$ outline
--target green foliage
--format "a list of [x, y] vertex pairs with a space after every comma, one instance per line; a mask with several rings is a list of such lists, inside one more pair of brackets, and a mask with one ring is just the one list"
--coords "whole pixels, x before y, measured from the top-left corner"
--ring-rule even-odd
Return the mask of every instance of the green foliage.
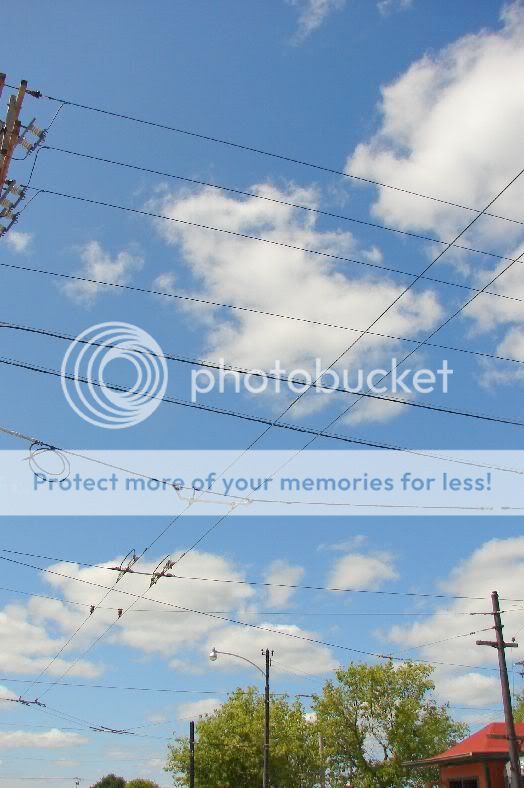
[[[246, 690], [238, 689], [231, 694], [226, 703], [212, 715], [199, 721], [196, 726], [197, 742], [195, 760], [195, 788], [251, 788], [262, 783], [264, 699], [254, 687]], [[318, 734], [314, 725], [306, 721], [302, 705], [298, 702], [291, 703], [284, 697], [272, 697], [271, 702], [270, 728], [271, 744], [271, 788], [296, 788], [318, 784], [319, 767], [318, 754]], [[173, 773], [176, 786], [187, 786], [189, 782], [189, 745], [186, 739], [170, 747], [167, 770]]]
[[126, 782], [124, 778], [118, 777], [114, 774], [109, 774], [96, 783], [92, 788], [125, 788]]
[[137, 778], [126, 783], [126, 788], [160, 788], [160, 786], [155, 782], [149, 780]]
[[434, 755], [446, 749], [467, 735], [467, 727], [451, 720], [446, 706], [439, 706], [430, 698], [434, 685], [431, 679], [432, 668], [427, 665], [409, 663], [395, 664], [389, 662], [378, 665], [353, 664], [336, 672], [336, 682], [326, 682], [322, 695], [315, 698], [314, 707], [324, 740], [324, 749], [332, 787], [344, 786], [349, 778], [352, 785], [361, 788], [399, 788], [423, 786], [433, 775], [403, 766], [403, 763]]
[[[306, 721], [302, 704], [278, 697], [271, 699], [271, 788], [314, 788], [320, 784], [319, 732], [322, 736], [327, 788], [343, 788], [349, 781], [354, 788], [420, 788], [435, 776], [429, 771], [405, 767], [404, 763], [435, 755], [464, 738], [468, 732], [466, 726], [453, 721], [446, 706], [437, 705], [432, 696], [431, 666], [413, 663], [398, 664], [388, 663], [377, 665], [352, 664], [336, 672], [336, 679], [326, 683], [321, 694], [313, 699], [314, 722]], [[254, 688], [233, 691], [224, 705], [213, 714], [197, 723], [197, 742], [195, 752], [195, 780], [197, 788], [251, 788], [262, 783], [263, 699]], [[185, 739], [170, 747], [167, 771], [171, 772], [176, 786], [188, 786], [189, 746]]]
[[524, 723], [524, 691], [520, 695], [516, 696], [515, 701], [514, 716], [515, 722]]

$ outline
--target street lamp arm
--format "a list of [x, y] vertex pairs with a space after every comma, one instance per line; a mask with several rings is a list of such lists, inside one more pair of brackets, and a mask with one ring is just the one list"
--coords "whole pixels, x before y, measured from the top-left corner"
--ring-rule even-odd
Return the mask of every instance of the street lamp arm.
[[215, 650], [216, 654], [234, 657], [244, 661], [248, 663], [254, 667], [265, 677], [265, 671], [258, 665], [247, 658], [243, 656], [236, 654], [228, 652], [221, 651]]

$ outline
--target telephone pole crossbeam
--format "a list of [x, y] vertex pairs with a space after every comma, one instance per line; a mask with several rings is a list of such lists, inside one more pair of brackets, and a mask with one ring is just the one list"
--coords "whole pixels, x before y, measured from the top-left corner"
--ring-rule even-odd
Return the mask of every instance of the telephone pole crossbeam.
[[503, 703], [506, 726], [506, 738], [508, 739], [511, 770], [511, 788], [523, 788], [520, 761], [521, 742], [516, 733], [511, 697], [505, 650], [509, 648], [517, 648], [518, 644], [513, 640], [510, 644], [504, 641], [500, 607], [498, 592], [494, 591], [491, 595], [492, 601], [492, 614], [494, 618], [494, 627], [496, 634], [496, 641], [477, 640], [476, 644], [482, 646], [488, 646], [496, 649], [498, 653], [499, 668]]

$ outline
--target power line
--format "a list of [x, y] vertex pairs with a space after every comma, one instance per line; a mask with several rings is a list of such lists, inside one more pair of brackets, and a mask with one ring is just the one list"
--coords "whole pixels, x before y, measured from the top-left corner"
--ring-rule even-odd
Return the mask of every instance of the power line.
[[[233, 237], [257, 242], [314, 255], [343, 262], [348, 262], [394, 272], [394, 269], [389, 269], [384, 266], [319, 250], [312, 249], [277, 240], [240, 232], [221, 227], [217, 227], [154, 212], [74, 194], [61, 192], [43, 187], [37, 187], [25, 185], [26, 189], [34, 190], [39, 194], [48, 195], [113, 209], [196, 228], [224, 234]], [[420, 236], [421, 240], [433, 241], [446, 247], [441, 254], [447, 252], [450, 247], [491, 257], [503, 261], [514, 259], [491, 251], [481, 250], [457, 244], [456, 240], [464, 234], [465, 230], [452, 241], [435, 241], [435, 239]], [[425, 273], [432, 265], [428, 265], [421, 274], [417, 274], [400, 271], [396, 272], [413, 278], [417, 281], [426, 278]], [[434, 279], [433, 281], [452, 286], [456, 286], [467, 289], [476, 289], [447, 281]], [[468, 227], [476, 221], [474, 218]], [[501, 296], [496, 293], [489, 293], [492, 295]], [[393, 229], [392, 232], [401, 232]]]
[[[76, 688], [95, 689], [141, 692], [152, 692], [182, 694], [194, 694], [207, 695], [224, 694], [225, 690], [206, 690], [180, 689], [160, 687], [141, 687], [114, 685], [83, 683], [66, 683], [58, 682], [57, 686]], [[30, 679], [20, 679], [9, 677], [0, 677], [0, 681], [8, 681], [14, 683], [18, 683], [27, 684], [32, 683], [42, 685], [54, 685], [54, 682], [48, 681], [34, 681]]]
[[[257, 503], [292, 506], [310, 506], [319, 507], [354, 508], [395, 510], [399, 509], [431, 511], [496, 511], [493, 507], [481, 506], [477, 507], [456, 505], [446, 506], [391, 504], [364, 503], [360, 504], [316, 501], [308, 501], [260, 498], [251, 497], [250, 502]], [[15, 430], [0, 426], [0, 434], [4, 434], [29, 443], [34, 446], [88, 461], [107, 468], [124, 472], [132, 476], [162, 484], [166, 483], [162, 480], [139, 471], [129, 469], [100, 459], [54, 445], [33, 436], [29, 436]], [[503, 466], [493, 466], [459, 460], [458, 458], [444, 458], [439, 455], [432, 455], [424, 452], [423, 456], [440, 460], [445, 459], [450, 462], [475, 467], [523, 475], [524, 471]], [[204, 491], [206, 495], [215, 496], [236, 502], [246, 503], [245, 497], [227, 493], [221, 493], [210, 489]], [[523, 507], [502, 506], [500, 511], [520, 511]], [[195, 493], [195, 488], [183, 485], [181, 489], [190, 490]], [[194, 498], [191, 503], [196, 503]]]
[[[231, 410], [167, 396], [146, 395], [151, 399], [155, 399], [167, 404], [177, 405], [215, 414], [237, 418], [246, 421], [266, 425], [267, 429], [245, 450], [244, 454], [252, 448], [268, 430], [274, 427], [278, 428], [311, 435], [315, 438], [322, 437], [378, 449], [396, 451], [436, 459], [440, 461], [513, 473], [524, 474], [522, 470], [471, 462], [452, 457], [436, 455], [409, 448], [328, 432], [316, 430], [304, 426]], [[8, 359], [0, 357], [0, 364], [20, 368], [37, 373], [88, 384], [105, 389], [127, 393], [129, 389], [119, 385], [80, 376], [73, 376], [63, 372], [38, 365], [34, 365], [14, 359]], [[241, 499], [245, 502], [252, 500], [258, 501], [247, 496]], [[0, 432], [8, 433], [13, 432], [0, 427]], [[517, 426], [524, 426], [521, 422], [510, 422]], [[57, 449], [66, 453], [66, 449]]]
[[[361, 328], [357, 328], [291, 315], [276, 313], [265, 310], [220, 302], [195, 297], [169, 291], [165, 291], [105, 281], [82, 276], [19, 265], [11, 263], [0, 262], [0, 267], [11, 269], [27, 273], [32, 273], [105, 287], [114, 288], [136, 293], [176, 299], [208, 306], [228, 309], [280, 319], [356, 333], [365, 333], [370, 336], [416, 344], [419, 340], [413, 338], [370, 331]], [[524, 364], [524, 360], [470, 349], [434, 343], [426, 342], [426, 346], [453, 352], [457, 352], [513, 363]], [[524, 301], [524, 299], [497, 293], [486, 291], [482, 293], [516, 301]]]
[[[257, 199], [312, 213], [393, 233], [408, 236], [415, 239], [444, 245], [448, 245], [448, 241], [361, 219], [351, 216], [340, 214], [301, 204], [238, 189], [219, 184], [193, 179], [176, 174], [152, 169], [135, 164], [118, 161], [76, 151], [45, 145], [39, 150], [35, 159], [39, 156], [40, 150], [47, 150], [89, 160], [169, 178], [250, 198]], [[455, 248], [501, 259], [499, 255], [495, 252], [459, 245]], [[349, 260], [355, 263], [383, 269], [383, 266], [359, 260]], [[34, 188], [41, 193], [50, 193], [45, 190], [38, 189], [25, 184], [25, 188]], [[516, 220], [511, 220], [518, 224], [524, 225], [524, 221]], [[395, 271], [399, 273], [404, 273], [409, 276], [414, 275], [407, 272]]]
[[[410, 190], [406, 188], [381, 182], [329, 167], [251, 146], [203, 134], [195, 131], [172, 126], [154, 121], [112, 111], [46, 95], [38, 91], [28, 91], [35, 97], [44, 99], [80, 109], [132, 122], [139, 124], [196, 138], [287, 162], [298, 165], [303, 166], [383, 188], [389, 189], [472, 212], [478, 212], [478, 209], [456, 203], [437, 197]], [[485, 214], [491, 217], [511, 222], [522, 223], [518, 221], [494, 214]]]
[[[469, 599], [481, 600], [483, 597], [473, 597], [411, 592], [383, 591], [374, 591], [366, 589], [340, 588], [256, 581], [249, 580], [245, 581], [223, 578], [191, 577], [169, 573], [162, 573], [162, 577], [194, 581], [216, 582], [246, 584], [254, 586], [273, 587], [300, 590], [311, 590], [403, 596], [460, 600]], [[349, 611], [335, 612], [323, 611], [313, 612], [310, 608], [305, 612], [294, 610], [276, 611], [272, 610], [256, 612], [260, 615], [280, 615], [388, 616], [428, 617], [441, 616], [460, 617], [482, 614], [476, 611], [460, 611], [454, 612], [430, 611], [426, 612], [416, 611], [382, 611], [378, 612], [362, 611]], [[4, 548], [0, 548], [0, 552], [62, 563], [67, 563], [91, 569], [101, 569], [105, 571], [116, 571], [117, 567], [88, 563], [62, 557], [48, 556]], [[0, 587], [0, 591], [4, 591], [76, 605], [87, 607], [92, 607], [89, 603], [74, 601], [60, 597], [53, 597], [19, 589]], [[170, 614], [184, 612], [176, 610], [160, 610], [156, 608], [136, 609], [132, 612], [157, 613]], [[132, 569], [128, 573], [151, 577], [151, 573]], [[524, 608], [515, 609], [509, 608], [503, 613], [524, 613]], [[105, 607], [98, 606], [96, 608], [111, 611], [117, 611], [121, 608]], [[212, 611], [204, 612], [225, 613], [233, 611]]]
[[[449, 617], [468, 616], [474, 614], [469, 612], [457, 613], [446, 613], [411, 611], [320, 611], [287, 609], [285, 610], [257, 610], [257, 615], [312, 617], [401, 617], [422, 617], [445, 616]], [[94, 606], [86, 602], [81, 602], [61, 597], [56, 597], [23, 590], [4, 587], [0, 587], [0, 591], [4, 591], [34, 598], [40, 598], [65, 604], [87, 608], [96, 607], [96, 609], [114, 612], [119, 612], [120, 608], [98, 605]], [[136, 608], [129, 612], [137, 613], [172, 614], [184, 615], [184, 611], [174, 610], [166, 610], [155, 608]], [[48, 557], [38, 555], [7, 550], [2, 548], [0, 552], [6, 552], [45, 559]], [[234, 610], [210, 610], [205, 612], [224, 614], [234, 613]], [[94, 565], [80, 564], [92, 568], [108, 569], [108, 567]], [[62, 559], [47, 559], [68, 563], [79, 563]], [[508, 612], [524, 612], [524, 608], [520, 610]]]
[[[339, 587], [268, 582], [264, 581], [246, 580], [235, 578], [215, 578], [204, 576], [187, 576], [167, 572], [162, 574], [162, 578], [215, 583], [219, 583], [304, 590], [362, 594], [369, 595], [451, 600], [484, 601], [486, 597], [440, 593], [407, 591], [375, 590], [349, 587]], [[41, 556], [30, 553], [24, 553], [20, 551], [8, 551], [4, 548], [0, 548], [0, 552], [9, 552], [48, 560], [74, 564], [88, 568], [95, 568], [113, 572], [117, 571], [117, 567], [111, 567], [95, 564], [89, 564], [70, 559]], [[63, 574], [43, 567], [36, 566], [0, 556], [0, 560], [4, 560], [9, 562], [90, 585], [99, 586], [95, 583]], [[152, 573], [131, 568], [126, 570], [126, 574], [136, 574], [151, 577]], [[524, 603], [524, 599], [508, 598], [500, 597], [503, 601], [513, 603]], [[170, 604], [159, 600], [150, 600], [160, 604]], [[478, 615], [476, 612], [465, 612], [464, 615]], [[505, 612], [524, 612], [524, 609], [519, 609]], [[119, 589], [117, 593], [125, 593]]]
[[[143, 351], [139, 350], [135, 352], [167, 360], [190, 365], [200, 366], [208, 369], [232, 371], [241, 375], [256, 377], [295, 385], [300, 384], [306, 389], [315, 388], [315, 384], [306, 382], [301, 378], [295, 378], [284, 375], [279, 375], [255, 369], [248, 369], [218, 362], [205, 360], [167, 353], [158, 354], [153, 351]], [[481, 420], [514, 426], [524, 427], [524, 422], [509, 418], [459, 409], [449, 408], [431, 403], [423, 403], [366, 391], [358, 392], [359, 396], [426, 410], [433, 412]], [[71, 342], [75, 341], [90, 346], [109, 348], [118, 348], [110, 343], [101, 343], [85, 339], [79, 339], [71, 334], [7, 322], [0, 321], [0, 327], [8, 329]], [[357, 393], [346, 388], [321, 384], [322, 390], [331, 391], [353, 396]]]
[[[188, 613], [192, 613], [252, 629], [259, 630], [272, 634], [341, 650], [361, 655], [396, 661], [407, 662], [414, 661], [410, 658], [403, 658], [393, 655], [367, 651], [300, 635], [235, 619], [201, 611], [161, 600], [155, 599], [157, 603], [182, 610]], [[107, 586], [80, 578], [67, 575], [44, 567], [40, 567], [13, 559], [0, 556], [0, 560], [27, 567], [31, 569], [107, 590], [113, 590]], [[495, 668], [454, 663], [447, 663], [434, 660], [415, 660], [419, 662], [456, 667], [472, 668], [482, 670], [497, 670]], [[119, 590], [118, 593], [140, 600], [145, 595], [139, 595], [129, 591]], [[467, 597], [448, 595], [446, 598], [483, 600], [483, 597]], [[401, 595], [425, 596], [406, 592]], [[507, 600], [523, 602], [524, 600]], [[426, 595], [436, 597], [440, 595], [433, 595]], [[380, 592], [368, 592], [372, 593], [382, 593]]]

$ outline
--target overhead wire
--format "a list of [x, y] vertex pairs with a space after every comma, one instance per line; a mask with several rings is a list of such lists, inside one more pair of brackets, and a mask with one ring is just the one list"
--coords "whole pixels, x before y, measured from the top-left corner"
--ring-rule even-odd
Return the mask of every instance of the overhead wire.
[[[211, 618], [251, 629], [267, 632], [274, 635], [342, 650], [346, 652], [383, 659], [404, 662], [413, 662], [412, 658], [403, 658], [388, 654], [368, 651], [330, 642], [315, 638], [311, 638], [294, 633], [239, 620], [190, 608], [163, 600], [154, 599], [157, 603], [182, 610], [186, 612]], [[41, 572], [99, 588], [108, 589], [108, 587], [96, 582], [65, 574], [45, 567], [41, 567], [0, 555], [0, 559], [5, 561]], [[476, 666], [430, 660], [415, 660], [430, 664], [472, 668], [487, 670], [497, 670], [497, 668], [485, 666]], [[118, 593], [141, 600], [144, 596], [120, 589]], [[483, 597], [465, 597], [469, 599], [483, 600]], [[451, 595], [451, 598], [465, 598], [458, 596]], [[520, 602], [524, 600], [507, 600]]]
[[[434, 459], [443, 462], [508, 472], [523, 475], [524, 470], [479, 463], [448, 456], [421, 451], [401, 446], [350, 436], [315, 429], [293, 423], [218, 407], [164, 395], [160, 396], [146, 394], [147, 397], [165, 403], [189, 408], [218, 415], [232, 417], [248, 422], [266, 425], [266, 431], [254, 442], [257, 442], [273, 427], [314, 436], [315, 439], [320, 437], [372, 448], [395, 451]], [[63, 379], [72, 380], [104, 389], [127, 393], [129, 389], [119, 385], [78, 375], [74, 376], [64, 372], [18, 360], [0, 357], [0, 364]], [[252, 498], [250, 493], [240, 499], [245, 503], [265, 500]], [[8, 433], [13, 432], [0, 427], [0, 432]], [[244, 452], [249, 451], [256, 443], [252, 443]], [[515, 426], [524, 426], [519, 422], [511, 422]], [[51, 447], [67, 454], [67, 450]], [[340, 416], [333, 420], [339, 420]]]
[[[32, 273], [111, 288], [114, 288], [136, 293], [169, 298], [213, 307], [229, 309], [254, 314], [329, 328], [356, 333], [365, 333], [370, 336], [415, 344], [420, 340], [414, 338], [370, 331], [363, 329], [292, 315], [282, 314], [260, 309], [209, 300], [170, 291], [165, 291], [106, 281], [67, 273], [29, 267], [7, 262], [0, 262], [0, 267], [16, 270], [26, 273]], [[463, 353], [511, 363], [524, 364], [524, 359], [519, 359], [509, 356], [503, 356], [473, 349], [426, 342], [426, 346], [449, 351]], [[487, 292], [483, 294], [495, 295], [511, 300], [524, 301], [524, 299], [502, 294]]]
[[[453, 243], [461, 237], [472, 225], [479, 218], [483, 215], [498, 197], [501, 194], [513, 183], [516, 178], [512, 180], [510, 184], [504, 188], [494, 200], [488, 204], [485, 209], [478, 214], [459, 235], [458, 235]], [[393, 301], [382, 314], [371, 324], [370, 328], [372, 328], [378, 320], [380, 320], [387, 311], [393, 307], [402, 296], [408, 290], [413, 286], [420, 276], [419, 274], [419, 277], [414, 280], [401, 294], [401, 295], [396, 298], [395, 301]], [[446, 249], [432, 261], [428, 267], [425, 268], [423, 273], [428, 270], [429, 266], [430, 267], [448, 250], [449, 246], [446, 246]], [[363, 334], [357, 338], [357, 340], [341, 355], [344, 355], [362, 338]], [[283, 415], [292, 407], [294, 403], [301, 399], [303, 395], [302, 394], [285, 410]], [[215, 527], [221, 522], [225, 519], [225, 517], [221, 517], [217, 522], [214, 527]], [[266, 429], [259, 438], [257, 438], [255, 442], [257, 442], [262, 436], [266, 434], [268, 430]], [[332, 366], [337, 363], [337, 361], [343, 356], [339, 356], [333, 363], [331, 366]], [[209, 529], [204, 536], [208, 534], [213, 529]], [[199, 543], [202, 539], [203, 537], [195, 543], [195, 545]], [[515, 177], [519, 177], [521, 173], [518, 173], [520, 174]], [[183, 555], [187, 554], [187, 550]], [[491, 281], [490, 285], [493, 283]], [[271, 429], [271, 426], [268, 428]], [[113, 207], [115, 206], [110, 206]], [[329, 369], [332, 367], [328, 368]], [[189, 548], [192, 549], [194, 548]]]
[[[524, 422], [518, 420], [491, 414], [480, 413], [459, 408], [451, 408], [438, 405], [434, 403], [426, 403], [375, 393], [370, 391], [358, 392], [339, 386], [331, 386], [327, 384], [316, 385], [324, 391], [330, 391], [353, 396], [357, 393], [364, 397], [421, 409], [431, 412], [482, 420], [507, 425], [524, 427]], [[313, 383], [309, 383], [301, 378], [290, 377], [284, 374], [274, 374], [261, 370], [244, 368], [224, 363], [193, 358], [170, 353], [157, 353], [152, 350], [143, 351], [137, 348], [136, 353], [175, 362], [202, 367], [207, 369], [224, 370], [246, 376], [254, 377], [296, 385], [303, 385], [305, 390], [315, 387]], [[28, 333], [50, 338], [83, 344], [90, 346], [117, 349], [117, 345], [78, 338], [74, 335], [0, 320], [0, 329], [6, 329]]]
[[[201, 133], [193, 130], [172, 126], [148, 119], [141, 118], [107, 109], [47, 95], [39, 91], [33, 91], [32, 95], [36, 98], [42, 98], [68, 106], [162, 130], [199, 139], [275, 159], [336, 175], [359, 182], [407, 194], [413, 196], [473, 212], [478, 212], [478, 209], [467, 206], [434, 196], [411, 190], [397, 185], [393, 185], [354, 174], [348, 171], [340, 170], [283, 154], [269, 151], [252, 146]], [[489, 214], [491, 217], [515, 223], [516, 220], [493, 214]], [[14, 86], [5, 84], [7, 87], [14, 88]]]
[[[355, 258], [350, 258], [321, 250], [304, 247], [278, 240], [232, 230], [227, 228], [214, 226], [130, 206], [125, 206], [121, 204], [50, 189], [45, 187], [24, 185], [25, 188], [36, 191], [40, 195], [47, 195], [112, 209], [195, 228], [223, 234], [231, 237], [243, 239], [301, 252], [341, 262], [347, 262], [365, 266], [383, 271], [387, 270], [408, 276], [418, 281], [426, 278], [425, 275], [431, 264], [419, 274], [389, 269], [384, 266], [369, 261], [365, 262]], [[436, 242], [446, 247], [443, 253], [447, 252], [449, 248], [453, 247], [457, 249], [487, 256], [502, 261], [513, 260], [513, 258], [493, 252], [459, 245], [455, 241], [464, 234], [460, 233], [456, 238], [451, 241]], [[437, 280], [443, 284], [460, 287], [464, 289], [476, 289], [471, 287], [442, 280]], [[421, 240], [432, 241], [434, 239], [422, 237]], [[501, 297], [497, 292], [489, 294]], [[473, 219], [469, 226], [477, 220]]]
[[[431, 236], [424, 235], [366, 220], [313, 207], [302, 204], [222, 185], [190, 178], [176, 174], [152, 169], [135, 164], [123, 162], [94, 155], [52, 146], [44, 145], [39, 150], [37, 155], [44, 150], [53, 151], [89, 160], [173, 179], [212, 189], [235, 194], [253, 199], [257, 199], [308, 212], [396, 234], [404, 235], [415, 239], [447, 246], [448, 241]], [[456, 248], [474, 253], [502, 259], [500, 255], [490, 250], [486, 250], [460, 245], [453, 243]], [[381, 269], [385, 268], [371, 261], [367, 262], [359, 260], [348, 259], [348, 261]], [[60, 193], [48, 191], [44, 188], [38, 188], [38, 192], [66, 196]], [[509, 220], [519, 224], [524, 225], [524, 221], [516, 220]], [[409, 272], [395, 271], [411, 276]], [[205, 228], [220, 231], [222, 228]], [[24, 184], [25, 188], [29, 188], [29, 184]], [[264, 240], [254, 237], [253, 240]]]

